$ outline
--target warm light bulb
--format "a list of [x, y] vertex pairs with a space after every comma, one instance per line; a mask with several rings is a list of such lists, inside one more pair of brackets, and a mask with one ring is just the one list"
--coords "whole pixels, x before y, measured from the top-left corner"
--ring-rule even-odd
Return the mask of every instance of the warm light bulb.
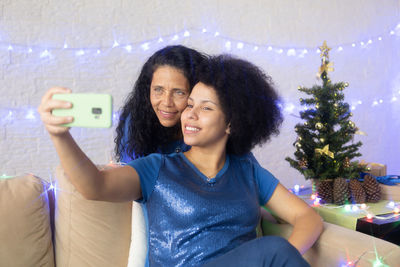
[[368, 218], [366, 219], [370, 219], [369, 220], [373, 218], [373, 215], [369, 213], [368, 213], [366, 217]]

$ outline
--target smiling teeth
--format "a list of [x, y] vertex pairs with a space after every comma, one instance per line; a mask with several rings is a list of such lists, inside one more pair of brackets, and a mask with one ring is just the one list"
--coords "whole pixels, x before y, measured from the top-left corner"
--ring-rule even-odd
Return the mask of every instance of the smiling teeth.
[[193, 131], [199, 131], [199, 129], [198, 128], [186, 126], [186, 128], [185, 126], [186, 130]]

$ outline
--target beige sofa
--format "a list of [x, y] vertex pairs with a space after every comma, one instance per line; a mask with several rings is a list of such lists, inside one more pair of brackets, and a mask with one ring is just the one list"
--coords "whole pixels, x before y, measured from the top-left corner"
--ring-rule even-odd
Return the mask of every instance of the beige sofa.
[[[121, 266], [142, 266], [146, 253], [145, 230], [140, 206], [136, 203], [111, 203], [85, 200], [69, 182], [61, 168], [57, 168], [56, 172], [57, 182], [55, 191], [51, 189], [51, 184], [33, 175], [27, 175], [6, 179], [0, 179], [0, 266], [48, 266], [69, 267], [92, 266], [100, 267]], [[314, 245], [304, 256], [311, 266], [345, 266], [350, 260], [356, 266], [372, 266], [377, 257], [382, 259], [387, 266], [400, 266], [400, 247], [388, 242], [357, 232], [324, 222], [325, 228], [319, 239]], [[273, 234], [287, 237], [291, 230], [289, 225], [274, 223], [264, 218], [262, 225], [264, 234]], [[55, 207], [52, 198], [54, 191], [56, 196]], [[133, 209], [134, 223], [130, 223]]]

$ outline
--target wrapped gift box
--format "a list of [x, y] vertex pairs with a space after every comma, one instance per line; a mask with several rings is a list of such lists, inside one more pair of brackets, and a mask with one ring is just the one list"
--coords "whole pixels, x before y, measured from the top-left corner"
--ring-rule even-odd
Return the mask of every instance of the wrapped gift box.
[[365, 165], [370, 168], [370, 170], [366, 172], [369, 173], [372, 175], [377, 177], [382, 176], [386, 176], [387, 174], [387, 165], [378, 163], [376, 163], [361, 161], [360, 164]]

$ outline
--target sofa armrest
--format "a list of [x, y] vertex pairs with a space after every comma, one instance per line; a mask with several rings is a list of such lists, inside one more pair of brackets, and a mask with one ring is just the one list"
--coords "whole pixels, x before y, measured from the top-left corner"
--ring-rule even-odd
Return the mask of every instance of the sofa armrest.
[[[303, 256], [311, 266], [340, 266], [345, 265], [351, 261], [356, 266], [372, 266], [377, 259], [381, 259], [387, 266], [398, 266], [400, 259], [400, 247], [386, 241], [362, 233], [329, 223], [324, 222], [324, 230], [316, 242]], [[277, 235], [288, 238], [292, 231], [292, 226], [288, 224], [280, 224], [263, 219], [262, 223], [263, 235]]]
[[[55, 240], [56, 266], [91, 266], [106, 267], [111, 266], [122, 267], [126, 267], [128, 263], [128, 257], [131, 238], [131, 224], [132, 202], [115, 203], [89, 200], [85, 199], [75, 188], [70, 182], [63, 169], [59, 166], [56, 170], [56, 189], [55, 228]], [[115, 167], [110, 165], [102, 165], [97, 167], [101, 169]]]
[[35, 266], [54, 267], [54, 257], [51, 226], [51, 212], [49, 202], [49, 183], [39, 178], [29, 174], [7, 178], [0, 178], [0, 216], [1, 220], [0, 227], [0, 266]]

